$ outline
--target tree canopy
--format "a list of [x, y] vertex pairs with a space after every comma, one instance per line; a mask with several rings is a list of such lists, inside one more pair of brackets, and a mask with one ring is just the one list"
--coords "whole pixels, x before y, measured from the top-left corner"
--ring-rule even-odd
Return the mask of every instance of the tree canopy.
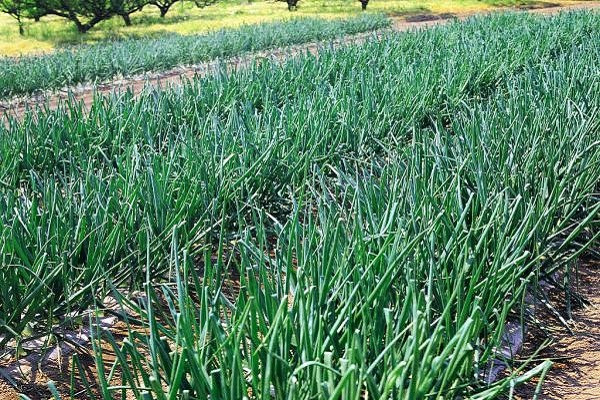
[[[29, 18], [38, 20], [45, 15], [54, 15], [68, 19], [74, 23], [80, 33], [85, 33], [99, 23], [114, 16], [121, 16], [127, 26], [131, 25], [131, 14], [142, 10], [145, 6], [150, 5], [157, 7], [162, 18], [166, 15], [173, 5], [184, 0], [0, 0], [0, 12], [8, 14], [17, 20], [20, 33], [24, 35], [24, 27], [23, 20]], [[190, 0], [198, 7], [204, 7], [216, 3], [218, 0]]]
[[[191, 1], [198, 7], [202, 8], [215, 3], [219, 0], [0, 0], [0, 12], [8, 14], [17, 20], [20, 34], [24, 34], [24, 19], [33, 19], [37, 21], [45, 15], [54, 15], [68, 19], [74, 23], [80, 33], [85, 33], [101, 22], [114, 16], [120, 16], [128, 27], [132, 22], [130, 16], [134, 13], [140, 11], [147, 5], [155, 6], [159, 11], [161, 17], [165, 17], [171, 8], [178, 2]], [[299, 0], [277, 0], [282, 2], [286, 2], [290, 11], [297, 10]], [[364, 11], [367, 7], [369, 0], [359, 0]]]

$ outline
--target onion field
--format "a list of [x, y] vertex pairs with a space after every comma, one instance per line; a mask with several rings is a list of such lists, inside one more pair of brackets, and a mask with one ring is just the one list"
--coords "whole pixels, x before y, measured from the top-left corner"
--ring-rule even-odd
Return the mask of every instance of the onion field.
[[[199, 78], [178, 86], [97, 98], [90, 110], [71, 100], [55, 111], [41, 109], [0, 125], [0, 356], [29, 341], [81, 326], [96, 326], [103, 315], [117, 315], [125, 327], [124, 337], [108, 330], [92, 329], [91, 347], [97, 376], [88, 377], [76, 356], [64, 380], [81, 383], [62, 398], [148, 399], [488, 399], [512, 397], [516, 386], [547, 371], [551, 363], [525, 354], [516, 361], [505, 356], [503, 338], [507, 322], [531, 323], [524, 311], [525, 296], [543, 279], [558, 273], [568, 278], [579, 257], [596, 247], [600, 228], [600, 15], [587, 11], [542, 18], [524, 14], [493, 15], [410, 33], [390, 33], [366, 43], [302, 55], [281, 63], [266, 61], [243, 70]], [[493, 365], [506, 366], [502, 374], [492, 375]]]
[[112, 78], [165, 70], [182, 65], [191, 65], [215, 59], [238, 56], [244, 53], [297, 44], [334, 39], [343, 36], [389, 28], [391, 21], [381, 14], [367, 14], [361, 16], [344, 19], [327, 20], [316, 18], [298, 18], [287, 21], [244, 26], [233, 29], [225, 29], [205, 34], [184, 36], [172, 34], [153, 39], [145, 38], [102, 42], [92, 45], [75, 46], [47, 54], [14, 58], [8, 57], [0, 58], [0, 98], [37, 92], [42, 90], [59, 89], [81, 83], [101, 82]]

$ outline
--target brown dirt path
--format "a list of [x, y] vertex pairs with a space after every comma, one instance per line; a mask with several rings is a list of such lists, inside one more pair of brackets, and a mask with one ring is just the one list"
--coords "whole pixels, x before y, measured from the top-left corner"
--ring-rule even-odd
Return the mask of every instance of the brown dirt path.
[[[354, 35], [339, 39], [318, 43], [316, 42], [263, 51], [222, 60], [211, 61], [190, 66], [180, 67], [157, 73], [147, 73], [99, 84], [67, 87], [57, 91], [48, 91], [39, 95], [14, 98], [0, 102], [0, 118], [7, 124], [6, 115], [11, 115], [20, 120], [28, 109], [34, 109], [38, 106], [56, 109], [66, 99], [71, 97], [82, 102], [86, 108], [91, 105], [96, 95], [107, 95], [114, 92], [119, 92], [130, 90], [135, 94], [139, 94], [145, 87], [161, 87], [180, 83], [196, 76], [204, 76], [213, 72], [222, 65], [229, 71], [246, 67], [261, 60], [266, 59], [281, 61], [302, 53], [316, 54], [323, 43], [337, 47], [348, 44], [358, 44], [382, 35], [386, 31], [379, 31]], [[474, 14], [447, 15], [439, 16], [431, 14], [425, 14], [401, 18], [394, 18], [392, 29], [399, 32], [426, 28], [446, 23], [454, 18], [465, 19]], [[587, 0], [573, 5], [524, 9], [519, 9], [528, 12], [547, 15], [566, 10], [595, 9], [600, 7], [600, 1], [591, 1]]]

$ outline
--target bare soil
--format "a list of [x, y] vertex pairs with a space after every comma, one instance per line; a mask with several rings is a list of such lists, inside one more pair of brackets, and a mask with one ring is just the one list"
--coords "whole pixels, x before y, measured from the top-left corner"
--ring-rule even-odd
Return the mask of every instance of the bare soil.
[[[572, 332], [554, 320], [544, 320], [548, 325], [548, 335], [552, 342], [543, 351], [537, 358], [553, 360], [554, 364], [543, 383], [541, 392], [538, 398], [548, 400], [600, 400], [600, 263], [585, 263], [580, 269], [579, 281], [575, 290], [590, 303], [585, 307], [580, 307], [573, 310], [571, 319], [567, 323]], [[537, 381], [533, 381], [519, 390], [519, 399], [532, 399]], [[543, 333], [534, 331], [528, 337], [528, 346], [524, 352], [532, 351], [541, 341]], [[561, 314], [566, 315], [565, 300], [563, 295], [561, 305]], [[559, 299], [554, 299], [553, 303], [557, 303]]]
[[582, 289], [586, 291], [585, 296], [592, 303], [589, 307], [578, 311], [574, 314], [572, 324], [573, 335], [567, 334], [560, 336], [554, 349], [555, 356], [567, 360], [557, 362], [546, 381], [544, 387], [544, 398], [550, 399], [581, 400], [600, 399], [600, 294], [598, 290], [600, 286], [600, 278], [597, 272], [588, 270], [583, 277], [584, 281]]
[[[65, 399], [69, 399], [72, 392], [74, 399], [98, 399], [102, 397], [101, 393], [95, 383], [98, 373], [93, 352], [89, 344], [81, 347], [72, 347], [57, 360], [36, 365], [24, 375], [11, 377], [18, 386], [18, 390], [33, 400], [40, 400], [52, 398], [48, 387], [48, 381], [53, 381], [59, 393]], [[18, 400], [17, 391], [0, 377], [0, 400]], [[110, 330], [114, 339], [119, 343], [128, 335], [128, 326], [123, 322], [117, 322]], [[115, 362], [116, 356], [111, 346], [106, 342], [102, 342], [103, 364], [109, 368]], [[120, 376], [118, 370], [110, 383], [120, 385]], [[129, 390], [126, 394], [128, 400], [136, 399]], [[76, 354], [78, 361], [78, 366], [74, 366], [73, 359]], [[90, 386], [84, 384], [81, 375], [85, 376]], [[0, 367], [4, 366], [0, 362]]]
[[18, 400], [18, 396], [14, 389], [11, 386], [6, 383], [1, 379], [0, 380], [0, 399], [5, 400]]

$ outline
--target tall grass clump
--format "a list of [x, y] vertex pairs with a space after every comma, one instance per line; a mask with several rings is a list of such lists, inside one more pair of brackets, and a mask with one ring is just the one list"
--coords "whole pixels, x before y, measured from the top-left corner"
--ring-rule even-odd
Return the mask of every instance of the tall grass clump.
[[[494, 398], [512, 392], [514, 385], [548, 369], [548, 362], [512, 364], [506, 377], [489, 383], [489, 366], [498, 361], [506, 321], [519, 318], [526, 291], [546, 274], [566, 268], [595, 243], [599, 231], [600, 117], [599, 16], [587, 12], [544, 18], [521, 15], [490, 16], [421, 32], [388, 35], [380, 41], [303, 56], [280, 65], [266, 62], [244, 71], [199, 79], [180, 87], [97, 100], [88, 112], [72, 101], [57, 111], [40, 111], [0, 129], [2, 230], [0, 234], [1, 275], [0, 306], [0, 346], [78, 322], [71, 317], [91, 308], [101, 310], [107, 295], [121, 304], [116, 312], [127, 325], [127, 340], [96, 330], [93, 335], [98, 381], [87, 390], [105, 398], [319, 398]], [[107, 347], [117, 356], [110, 362], [103, 357]]]
[[287, 21], [245, 26], [234, 29], [225, 29], [202, 35], [169, 35], [158, 38], [133, 39], [78, 46], [56, 51], [50, 54], [12, 58], [0, 58], [0, 98], [16, 95], [26, 94], [48, 89], [56, 89], [81, 83], [102, 81], [118, 76], [129, 76], [151, 71], [161, 71], [181, 65], [190, 65], [219, 58], [238, 56], [244, 53], [303, 43], [328, 40], [347, 35], [373, 31], [389, 27], [391, 21], [382, 15], [376, 14], [366, 14], [361, 16], [345, 19], [326, 20], [315, 18], [297, 18]]

